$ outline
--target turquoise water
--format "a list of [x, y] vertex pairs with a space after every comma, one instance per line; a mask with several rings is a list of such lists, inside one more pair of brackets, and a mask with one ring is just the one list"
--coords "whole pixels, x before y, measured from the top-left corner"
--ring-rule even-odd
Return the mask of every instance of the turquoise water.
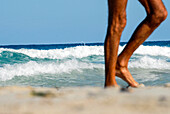
[[[0, 46], [0, 86], [9, 86], [13, 85], [20, 86], [49, 87], [59, 87], [82, 86], [98, 86], [103, 87], [104, 83], [104, 56], [103, 43], [80, 43], [78, 44], [60, 44], [38, 45], [20, 45]], [[142, 45], [136, 50], [134, 54], [131, 58], [129, 64], [129, 69], [134, 78], [140, 83], [143, 83], [147, 86], [151, 86], [153, 85], [160, 86], [166, 83], [170, 82], [170, 41], [155, 41], [151, 42], [147, 42]], [[128, 85], [117, 77], [117, 81], [122, 87]], [[126, 44], [125, 42], [122, 42], [119, 47], [119, 53], [122, 51]]]

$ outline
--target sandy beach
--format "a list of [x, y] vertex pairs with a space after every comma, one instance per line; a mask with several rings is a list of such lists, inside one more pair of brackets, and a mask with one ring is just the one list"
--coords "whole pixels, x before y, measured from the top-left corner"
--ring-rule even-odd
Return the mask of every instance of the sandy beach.
[[107, 114], [147, 114], [166, 114], [170, 113], [170, 86], [168, 83], [166, 86], [160, 87], [146, 87], [134, 89], [134, 88], [125, 89], [117, 88], [113, 88], [105, 89], [97, 87], [89, 87], [55, 88], [44, 88], [22, 87], [0, 87], [0, 114]]

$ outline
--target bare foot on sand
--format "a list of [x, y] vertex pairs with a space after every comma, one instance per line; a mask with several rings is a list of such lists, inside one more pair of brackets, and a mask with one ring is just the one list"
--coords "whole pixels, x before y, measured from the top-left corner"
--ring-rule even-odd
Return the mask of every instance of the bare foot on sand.
[[139, 85], [139, 83], [135, 81], [128, 69], [127, 67], [121, 67], [118, 63], [116, 66], [116, 76], [122, 79], [130, 85], [128, 86], [134, 87], [138, 87]]

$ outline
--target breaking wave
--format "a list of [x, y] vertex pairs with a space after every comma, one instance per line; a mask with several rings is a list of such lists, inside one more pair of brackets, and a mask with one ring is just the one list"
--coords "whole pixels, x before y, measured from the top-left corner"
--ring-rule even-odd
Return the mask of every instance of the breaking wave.
[[64, 62], [48, 62], [38, 63], [34, 61], [32, 61], [22, 64], [15, 64], [11, 65], [7, 64], [0, 68], [0, 80], [5, 81], [5, 80], [9, 80], [16, 76], [31, 76], [47, 74], [54, 74], [71, 73], [73, 71], [81, 72], [85, 69], [92, 69], [90, 70], [97, 69], [103, 69], [103, 65], [99, 64], [94, 64], [90, 63], [82, 62], [75, 60], [68, 60]]
[[[78, 46], [76, 47], [67, 48], [61, 49], [52, 49], [46, 50], [28, 49], [14, 49], [0, 48], [0, 55], [2, 55], [1, 53], [5, 51], [9, 52], [13, 52], [23, 54], [33, 58], [43, 58], [56, 59], [73, 58], [81, 58], [90, 56], [95, 55], [104, 55], [104, 51], [103, 46]], [[136, 50], [134, 54], [144, 55], [157, 56], [164, 56], [170, 58], [170, 47], [152, 46], [144, 46], [142, 45]], [[119, 54], [122, 51], [125, 46], [119, 46]]]
[[[59, 75], [61, 76], [67, 74], [71, 74], [74, 72], [78, 72], [78, 75], [82, 73], [86, 74], [86, 72], [88, 76], [88, 74], [87, 70], [93, 72], [94, 69], [104, 72], [104, 50], [103, 46], [75, 46], [77, 47], [73, 47], [61, 49], [50, 49], [46, 50], [34, 49], [18, 49], [0, 48], [0, 81], [4, 81], [13, 79], [15, 76], [22, 77], [33, 77], [37, 75], [42, 75], [40, 76], [49, 75]], [[132, 69], [139, 69], [163, 70], [170, 71], [170, 47], [152, 46], [147, 46], [141, 45], [135, 52], [129, 63], [129, 68]], [[125, 45], [123, 46], [119, 46], [119, 53], [124, 49]], [[98, 74], [93, 74], [97, 77]], [[158, 79], [154, 77], [153, 75], [153, 78]], [[105, 74], [101, 74], [102, 76]]]

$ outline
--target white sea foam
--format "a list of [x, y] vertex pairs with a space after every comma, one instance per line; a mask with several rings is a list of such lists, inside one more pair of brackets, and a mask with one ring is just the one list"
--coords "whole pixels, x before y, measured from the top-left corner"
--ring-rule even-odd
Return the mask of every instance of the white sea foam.
[[145, 46], [141, 45], [135, 52], [135, 54], [145, 55], [160, 56], [165, 56], [170, 58], [170, 47], [166, 47], [154, 46]]
[[[76, 71], [80, 72], [84, 69], [91, 69], [93, 70], [95, 68], [104, 70], [104, 64], [96, 64], [92, 62], [99, 62], [97, 61], [99, 60], [82, 62], [75, 58], [81, 58], [90, 56], [95, 55], [99, 55], [103, 56], [104, 54], [103, 46], [78, 46], [76, 47], [61, 49], [40, 50], [32, 49], [17, 49], [19, 50], [14, 49], [10, 49], [0, 48], [0, 53], [1, 55], [3, 51], [8, 51], [17, 53], [21, 53], [29, 56], [33, 58], [43, 58], [58, 59], [62, 59], [63, 62], [62, 63], [58, 61], [54, 62], [49, 62], [47, 61], [42, 63], [38, 62], [31, 61], [23, 64], [19, 63], [11, 65], [7, 64], [0, 67], [0, 80], [9, 80], [16, 76], [30, 76], [48, 74], [55, 74], [70, 73], [75, 70]], [[170, 57], [170, 47], [149, 46], [140, 46], [140, 48], [139, 49], [135, 51], [135, 54], [143, 55], [139, 57], [141, 58], [136, 58], [130, 61], [129, 66], [129, 68], [136, 68], [149, 69], [170, 70], [170, 63], [163, 59], [159, 58], [159, 56], [163, 56], [167, 57], [168, 61]], [[122, 51], [125, 46], [119, 46], [119, 53]], [[72, 58], [70, 59], [64, 59], [66, 58]], [[155, 56], [157, 57], [152, 57]]]
[[28, 49], [21, 49], [17, 50], [13, 49], [6, 49], [2, 48], [1, 47], [0, 52], [5, 51], [15, 52], [24, 54], [34, 58], [36, 57], [37, 58], [42, 58], [57, 59], [72, 58], [81, 58], [93, 55], [103, 55], [104, 53], [103, 46], [79, 46], [75, 47], [62, 49], [56, 49], [44, 50]]
[[169, 69], [170, 71], [170, 62], [168, 62], [165, 60], [152, 58], [148, 56], [143, 56], [145, 57], [142, 57], [138, 60], [133, 61], [129, 63], [129, 67], [132, 68], [136, 68], [151, 69], [161, 69], [168, 70]]
[[46, 74], [55, 74], [70, 73], [75, 70], [79, 72], [82, 72], [83, 69], [87, 69], [102, 68], [103, 70], [103, 65], [99, 64], [94, 64], [90, 63], [80, 62], [76, 60], [69, 60], [61, 63], [57, 62], [52, 62], [48, 63], [44, 62], [45, 63], [39, 63], [32, 61], [29, 62], [24, 64], [17, 64], [11, 65], [7, 64], [0, 68], [0, 80], [2, 81], [9, 80], [16, 76], [30, 76]]
[[[77, 60], [73, 59], [72, 60], [68, 60], [64, 62], [57, 62], [59, 61], [53, 62], [48, 62], [38, 63], [34, 61], [31, 61], [27, 63], [21, 64], [17, 64], [11, 65], [7, 64], [0, 68], [0, 80], [2, 81], [9, 80], [16, 76], [31, 76], [49, 74], [56, 74], [71, 73], [72, 71], [76, 71], [81, 73], [84, 69], [90, 69], [88, 70], [99, 69], [104, 70], [104, 64], [98, 64], [85, 62], [81, 62]], [[170, 63], [163, 60], [155, 59], [147, 56], [143, 56], [145, 57], [141, 57], [139, 60], [131, 61], [129, 64], [129, 68], [135, 68], [150, 69], [169, 70], [170, 70]]]
[[[78, 47], [74, 47], [62, 49], [55, 49], [45, 50], [27, 49], [17, 49], [19, 50], [14, 49], [10, 49], [0, 48], [0, 54], [3, 51], [8, 51], [12, 52], [21, 53], [29, 56], [33, 58], [43, 58], [56, 59], [73, 58], [81, 58], [90, 56], [95, 55], [104, 55], [104, 50], [103, 46], [76, 46]], [[170, 58], [170, 47], [151, 46], [145, 46], [141, 45], [135, 52], [134, 54], [144, 55], [159, 56], [164, 56]], [[119, 54], [122, 51], [125, 46], [119, 46]]]

